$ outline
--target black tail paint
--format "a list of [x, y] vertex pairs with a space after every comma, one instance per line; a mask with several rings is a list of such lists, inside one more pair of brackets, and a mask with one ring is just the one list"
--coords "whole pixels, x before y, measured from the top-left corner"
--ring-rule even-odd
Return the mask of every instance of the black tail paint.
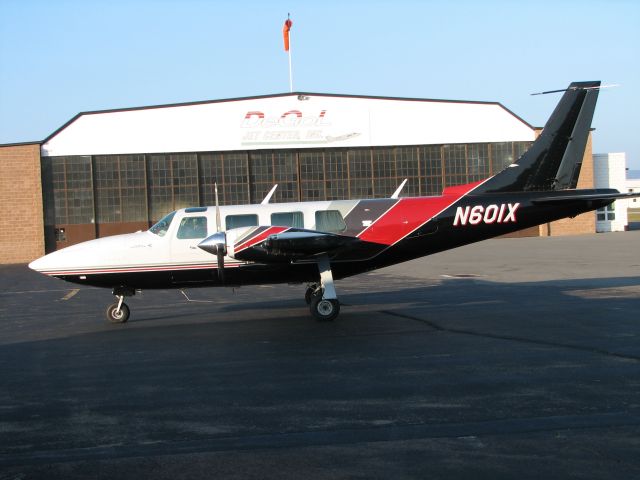
[[570, 189], [575, 188], [580, 171], [600, 86], [600, 81], [576, 82], [570, 84], [545, 126], [541, 134], [527, 151], [514, 163], [479, 187], [474, 193], [488, 193], [548, 191]]

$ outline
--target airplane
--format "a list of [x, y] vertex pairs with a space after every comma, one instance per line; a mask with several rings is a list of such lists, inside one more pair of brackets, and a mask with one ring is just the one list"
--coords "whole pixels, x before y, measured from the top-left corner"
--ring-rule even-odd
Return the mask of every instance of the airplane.
[[313, 317], [320, 321], [333, 321], [341, 310], [333, 281], [355, 275], [604, 207], [616, 200], [640, 195], [621, 193], [614, 189], [575, 189], [599, 91], [600, 81], [570, 83], [537, 140], [519, 159], [494, 176], [478, 182], [445, 188], [440, 196], [399, 198], [401, 186], [391, 198], [269, 204], [273, 191], [258, 205], [220, 206], [216, 195], [216, 206], [184, 208], [171, 212], [146, 231], [101, 238], [80, 243], [43, 256], [28, 265], [33, 270], [77, 284], [111, 288], [116, 301], [107, 308], [106, 317], [111, 323], [126, 323], [131, 313], [124, 299], [140, 290], [219, 286], [236, 286], [277, 283], [306, 283], [305, 299]]

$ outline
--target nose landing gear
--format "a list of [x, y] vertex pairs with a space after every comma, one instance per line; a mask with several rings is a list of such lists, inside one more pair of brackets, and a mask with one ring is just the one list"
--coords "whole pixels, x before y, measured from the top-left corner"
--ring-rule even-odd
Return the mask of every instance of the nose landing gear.
[[130, 310], [128, 306], [124, 301], [124, 296], [131, 296], [135, 295], [135, 290], [122, 287], [113, 288], [113, 293], [117, 300], [117, 302], [109, 306], [106, 311], [107, 320], [112, 323], [125, 323], [129, 320]]

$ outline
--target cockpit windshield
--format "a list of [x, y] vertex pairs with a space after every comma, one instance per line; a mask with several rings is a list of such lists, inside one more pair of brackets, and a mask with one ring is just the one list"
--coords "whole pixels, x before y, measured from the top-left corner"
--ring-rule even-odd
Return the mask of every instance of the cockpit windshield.
[[149, 229], [150, 232], [162, 237], [166, 234], [173, 219], [177, 211], [173, 211], [165, 216]]

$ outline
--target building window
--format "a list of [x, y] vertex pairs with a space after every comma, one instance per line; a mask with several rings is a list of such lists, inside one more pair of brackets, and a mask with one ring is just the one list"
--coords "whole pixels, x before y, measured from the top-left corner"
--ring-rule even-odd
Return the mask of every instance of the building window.
[[232, 205], [240, 205], [250, 203], [249, 196], [249, 189], [247, 173], [248, 173], [248, 155], [245, 153], [230, 152], [223, 155], [224, 200], [221, 200], [221, 204]]
[[291, 151], [276, 151], [273, 155], [273, 177], [272, 184], [279, 184], [274, 196], [276, 202], [295, 202], [300, 200], [299, 195], [299, 188], [298, 170], [296, 153]]
[[166, 155], [150, 155], [148, 166], [149, 210], [149, 215], [151, 220], [159, 218], [170, 211], [199, 204], [198, 193], [198, 177], [197, 156], [193, 154], [176, 154]]
[[171, 163], [173, 182], [174, 209], [176, 209], [199, 205], [198, 186], [198, 175], [197, 156], [194, 154], [173, 154], [169, 156]]
[[466, 149], [465, 145], [445, 145], [443, 148], [444, 166], [445, 176], [444, 182], [445, 186], [449, 186], [458, 185], [466, 183], [468, 178], [466, 160]]
[[250, 152], [249, 157], [249, 172], [250, 202], [254, 204], [261, 202], [273, 186], [275, 182], [273, 176], [273, 153], [269, 151], [263, 152]]
[[300, 189], [302, 201], [315, 201], [326, 199], [325, 186], [325, 173], [326, 167], [324, 161], [324, 152], [320, 151], [303, 151], [298, 154], [300, 169]]
[[596, 213], [598, 221], [615, 221], [615, 202], [608, 206], [601, 208], [597, 209]]
[[[274, 150], [188, 153], [169, 153], [52, 157], [42, 157], [42, 175], [46, 225], [135, 223], [151, 222], [178, 208], [201, 205], [215, 205], [215, 187], [217, 183], [220, 205], [241, 205], [261, 201], [275, 183], [279, 185], [271, 202], [335, 200], [354, 198], [389, 197], [406, 177], [408, 181], [401, 196], [440, 195], [444, 187], [482, 180], [500, 171], [520, 157], [530, 146], [531, 142], [490, 143], [381, 147]], [[616, 215], [612, 212], [600, 212], [607, 218]], [[633, 206], [638, 205], [638, 200], [633, 198]]]
[[489, 163], [488, 144], [471, 144], [467, 146], [467, 162], [468, 176], [465, 183], [470, 183], [476, 181], [482, 180], [490, 176], [489, 169]]
[[325, 174], [326, 200], [335, 200], [351, 198], [349, 188], [349, 184], [347, 152], [343, 150], [329, 150], [324, 153], [325, 165]]
[[293, 202], [299, 200], [298, 191], [298, 170], [296, 156], [295, 152], [285, 151], [264, 151], [260, 152], [250, 152], [249, 157], [250, 187], [252, 204], [261, 202], [276, 183], [278, 187], [274, 194], [274, 202]]
[[356, 198], [360, 199], [373, 197], [372, 180], [371, 149], [354, 149], [348, 151], [349, 170], [350, 194], [351, 198]]
[[374, 196], [380, 198], [389, 197], [395, 190], [399, 184], [397, 173], [395, 153], [394, 149], [390, 148], [381, 148], [379, 147], [372, 150], [373, 160], [373, 186]]
[[492, 174], [496, 174], [514, 162], [513, 149], [513, 142], [503, 142], [499, 143], [491, 143], [491, 170]]
[[424, 187], [423, 195], [440, 195], [443, 189], [442, 178], [442, 146], [438, 145], [434, 145], [432, 146], [424, 146], [419, 148], [420, 162], [421, 172], [424, 177]]
[[200, 205], [211, 206], [215, 205], [216, 201], [215, 196], [215, 189], [216, 183], [218, 188], [218, 200], [221, 205], [224, 201], [223, 161], [223, 155], [220, 153], [203, 153], [198, 156], [199, 164], [198, 173], [199, 171], [200, 201]]
[[421, 196], [420, 180], [421, 174], [417, 147], [400, 147], [395, 149], [396, 169], [398, 184], [406, 178], [408, 181], [400, 195], [402, 196]]
[[87, 156], [69, 156], [51, 158], [51, 178], [54, 201], [54, 224], [94, 224], [94, 204], [91, 157]]
[[148, 222], [147, 213], [145, 175], [145, 163], [143, 155], [117, 155], [113, 156], [94, 156], [96, 223]]

